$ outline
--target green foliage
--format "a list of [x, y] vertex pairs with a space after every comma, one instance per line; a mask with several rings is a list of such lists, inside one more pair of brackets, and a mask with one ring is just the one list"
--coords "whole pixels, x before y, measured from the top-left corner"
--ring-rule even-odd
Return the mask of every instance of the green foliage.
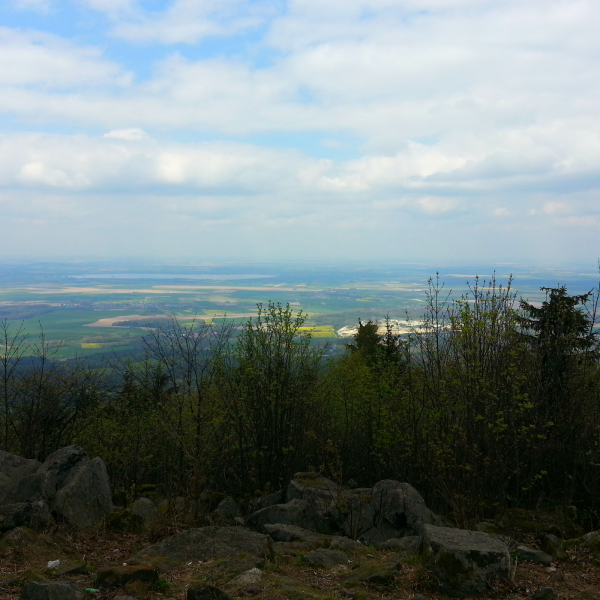
[[[600, 376], [597, 339], [593, 326], [599, 293], [569, 296], [565, 287], [547, 288], [547, 300], [539, 307], [517, 301], [511, 282], [473, 280], [466, 294], [455, 300], [437, 277], [429, 281], [423, 318], [404, 337], [395, 334], [388, 319], [382, 336], [375, 321], [361, 322], [345, 356], [326, 362], [304, 325], [306, 317], [278, 304], [258, 305], [257, 315], [238, 329], [226, 323], [220, 328], [199, 321], [185, 327], [177, 320], [148, 332], [144, 340], [146, 356], [141, 362], [117, 361], [98, 371], [79, 361], [64, 363], [53, 360], [53, 349], [42, 334], [36, 344], [30, 344], [22, 327], [0, 326], [0, 347], [5, 346], [0, 365], [0, 435], [5, 449], [41, 459], [59, 446], [77, 442], [106, 461], [116, 494], [125, 505], [154, 483], [154, 494], [197, 500], [202, 490], [247, 497], [256, 491], [279, 490], [296, 471], [319, 468], [340, 483], [353, 478], [361, 488], [387, 477], [412, 483], [432, 507], [452, 514], [461, 526], [510, 507], [577, 505], [591, 518], [600, 508]], [[24, 357], [31, 347], [36, 360]]]

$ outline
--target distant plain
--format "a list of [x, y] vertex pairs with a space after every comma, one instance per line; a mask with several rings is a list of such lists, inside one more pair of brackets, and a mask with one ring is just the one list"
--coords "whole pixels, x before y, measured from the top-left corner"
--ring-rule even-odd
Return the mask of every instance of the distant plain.
[[566, 285], [570, 294], [586, 293], [598, 284], [598, 273], [593, 262], [582, 267], [556, 268], [551, 266], [531, 268], [520, 265], [431, 265], [394, 263], [296, 264], [235, 263], [163, 264], [86, 261], [53, 263], [14, 261], [0, 264], [0, 320], [8, 319], [14, 328], [22, 322], [33, 342], [42, 327], [47, 340], [56, 350], [56, 358], [130, 352], [137, 348], [148, 326], [167, 325], [172, 317], [189, 324], [195, 319], [214, 325], [227, 318], [241, 324], [257, 312], [257, 304], [272, 301], [302, 312], [306, 316], [305, 331], [311, 331], [316, 343], [329, 342], [333, 348], [347, 342], [337, 332], [353, 327], [359, 320], [420, 319], [427, 299], [428, 279], [439, 273], [439, 283], [444, 285], [443, 297], [460, 298], [479, 274], [480, 285], [495, 274], [497, 283], [505, 287], [511, 274], [516, 295], [537, 303], [543, 300], [542, 286]]

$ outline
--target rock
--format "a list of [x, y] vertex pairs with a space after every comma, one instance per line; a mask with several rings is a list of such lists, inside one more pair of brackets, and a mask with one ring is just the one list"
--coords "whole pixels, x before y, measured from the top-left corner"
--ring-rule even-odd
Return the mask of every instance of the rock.
[[84, 600], [85, 597], [82, 591], [72, 582], [62, 582], [46, 582], [42, 583], [36, 582], [30, 582], [26, 584], [21, 593], [20, 600]]
[[427, 565], [439, 582], [441, 591], [448, 595], [458, 597], [484, 593], [487, 589], [487, 580], [505, 580], [509, 578], [511, 563], [507, 545], [497, 537], [481, 532], [467, 531], [429, 525], [424, 525], [423, 547]]
[[361, 546], [361, 544], [357, 541], [344, 536], [331, 536], [331, 540], [329, 546], [330, 549], [336, 549], [346, 551]]
[[524, 560], [547, 566], [549, 566], [553, 560], [550, 555], [540, 550], [536, 550], [525, 546], [518, 546], [515, 552], [516, 556], [521, 560]]
[[480, 522], [475, 525], [475, 530], [478, 531], [490, 534], [494, 534], [498, 535], [501, 534], [501, 530], [497, 526], [492, 523], [486, 522]]
[[18, 562], [26, 560], [29, 562], [33, 561], [46, 562], [49, 560], [55, 560], [57, 557], [65, 555], [75, 558], [79, 558], [78, 555], [67, 542], [62, 540], [59, 536], [52, 537], [48, 535], [38, 533], [28, 528], [20, 527], [9, 531], [0, 538], [0, 552], [3, 552], [10, 556], [13, 561]]
[[329, 592], [311, 587], [298, 580], [291, 577], [279, 576], [274, 579], [281, 594], [284, 598], [299, 598], [320, 599], [331, 598], [331, 594]]
[[555, 590], [549, 587], [544, 587], [546, 588], [541, 588], [536, 591], [532, 596], [532, 600], [558, 600], [558, 596]]
[[127, 562], [131, 563], [150, 564], [163, 568], [169, 568], [179, 566], [191, 561], [204, 561], [214, 559], [232, 559], [236, 557], [244, 557], [250, 564], [244, 570], [257, 566], [263, 566], [265, 559], [272, 558], [272, 542], [269, 536], [253, 532], [241, 527], [217, 527], [212, 526], [187, 530], [165, 539], [140, 551]]
[[72, 561], [60, 566], [54, 570], [54, 574], [59, 577], [71, 575], [83, 575], [88, 574], [91, 570], [89, 563], [82, 561]]
[[242, 573], [227, 583], [229, 585], [237, 587], [248, 586], [253, 586], [259, 583], [262, 579], [264, 575], [260, 569], [256, 568], [253, 568], [243, 573]]
[[323, 549], [318, 549], [308, 552], [302, 559], [307, 563], [313, 566], [331, 567], [341, 565], [348, 565], [349, 560], [347, 555], [339, 550]]
[[504, 512], [499, 524], [506, 533], [516, 539], [521, 539], [525, 533], [534, 533], [540, 536], [544, 534], [552, 534], [566, 540], [578, 537], [583, 534], [583, 530], [579, 524], [574, 521], [574, 512], [569, 507], [550, 510], [541, 510], [509, 509]]
[[36, 472], [41, 465], [38, 461], [31, 459], [26, 459], [0, 450], [0, 507], [4, 504], [17, 502], [15, 495], [16, 489], [20, 480]]
[[327, 547], [330, 540], [318, 538], [313, 538], [302, 541], [288, 542], [274, 542], [273, 547], [275, 553], [290, 556], [302, 556], [308, 552], [315, 549]]
[[85, 529], [100, 524], [103, 520], [112, 510], [112, 500], [109, 480], [104, 462], [100, 458], [96, 458], [72, 473], [51, 501], [51, 507], [63, 520], [76, 529]]
[[245, 524], [252, 529], [262, 532], [266, 532], [264, 524], [288, 524], [319, 532], [324, 532], [329, 528], [323, 518], [319, 516], [312, 505], [305, 500], [296, 499], [284, 504], [280, 504], [267, 507], [259, 510], [248, 517]]
[[142, 528], [147, 528], [155, 523], [159, 516], [158, 510], [152, 500], [144, 497], [141, 497], [134, 501], [129, 508], [132, 514], [140, 518], [142, 523]]
[[317, 497], [332, 500], [336, 498], [339, 487], [332, 481], [316, 472], [299, 472], [294, 475], [287, 488], [286, 493], [286, 498], [287, 502], [296, 499], [309, 499], [313, 497]]
[[131, 597], [144, 599], [148, 597], [149, 593], [149, 588], [147, 584], [138, 580], [127, 582], [123, 588], [125, 593]]
[[356, 522], [360, 523], [360, 538], [370, 545], [392, 538], [398, 538], [410, 535], [420, 535], [423, 525], [436, 523], [436, 516], [429, 510], [420, 494], [409, 484], [391, 480], [384, 480], [375, 484], [371, 490], [369, 510], [364, 510], [362, 519], [350, 513], [344, 520], [346, 534], [350, 537], [359, 537], [351, 533], [357, 533]]
[[380, 550], [396, 550], [404, 551], [408, 553], [418, 553], [422, 542], [421, 536], [407, 536], [403, 538], [392, 538], [374, 545]]
[[356, 583], [360, 582], [381, 585], [389, 585], [393, 582], [398, 571], [402, 565], [396, 561], [385, 561], [385, 562], [362, 565], [353, 570], [349, 576], [345, 581], [346, 584]]
[[48, 507], [42, 498], [39, 496], [26, 502], [3, 506], [1, 510], [4, 518], [0, 524], [0, 532], [5, 532], [18, 527], [27, 527], [37, 531], [42, 531], [50, 527], [54, 522], [52, 516]]
[[202, 582], [190, 584], [186, 594], [186, 600], [233, 600], [230, 596], [220, 589], [216, 587]]
[[540, 549], [551, 556], [556, 560], [563, 560], [568, 555], [566, 554], [563, 540], [552, 534], [546, 534], [541, 536], [541, 540]]
[[280, 504], [284, 502], [284, 494], [283, 490], [279, 490], [279, 491], [257, 497], [250, 500], [248, 504], [248, 509], [247, 514], [249, 515], [263, 508], [277, 504]]
[[144, 523], [143, 518], [139, 515], [135, 514], [129, 509], [118, 508], [113, 510], [107, 517], [106, 522], [110, 529], [127, 533], [139, 533], [142, 531]]
[[[109, 482], [104, 463], [98, 458], [91, 460], [80, 446], [70, 446], [53, 453], [41, 466], [37, 461], [28, 461], [4, 453], [0, 458], [0, 463], [4, 464], [4, 473], [0, 467], [0, 474], [8, 480], [7, 491], [3, 489], [4, 503], [11, 496], [13, 504], [32, 502], [32, 508], [21, 507], [20, 512], [24, 519], [27, 513], [35, 514], [33, 525], [44, 515], [44, 506], [36, 504], [38, 495], [43, 500], [54, 517], [63, 521], [77, 529], [84, 529], [98, 524], [113, 510]], [[6, 522], [7, 528], [11, 522]]]
[[263, 527], [264, 531], [275, 541], [284, 542], [289, 542], [319, 538], [330, 540], [330, 536], [323, 534], [319, 534], [314, 531], [294, 525], [279, 523], [272, 524], [266, 523]]
[[40, 570], [36, 569], [28, 569], [23, 573], [21, 575], [21, 579], [23, 583], [32, 582], [46, 582], [50, 581]]
[[128, 582], [138, 581], [151, 584], [159, 580], [159, 574], [158, 570], [155, 566], [147, 565], [128, 565], [120, 566], [110, 566], [99, 569], [96, 575], [94, 586], [101, 589], [108, 588], [117, 588], [125, 586]]
[[219, 503], [215, 512], [219, 514], [222, 519], [227, 522], [234, 523], [236, 518], [240, 516], [239, 508], [237, 504], [234, 499], [230, 497], [226, 497]]

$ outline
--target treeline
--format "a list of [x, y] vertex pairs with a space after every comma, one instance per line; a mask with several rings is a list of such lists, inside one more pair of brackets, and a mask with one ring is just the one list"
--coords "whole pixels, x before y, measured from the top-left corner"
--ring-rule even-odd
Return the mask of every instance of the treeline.
[[510, 286], [476, 280], [466, 295], [453, 300], [436, 278], [430, 281], [423, 318], [414, 324], [411, 335], [396, 335], [390, 326], [380, 336], [376, 322], [361, 323], [344, 357], [327, 360], [302, 327], [305, 317], [277, 304], [259, 305], [258, 314], [237, 332], [231, 323], [217, 327], [198, 322], [189, 327], [175, 320], [145, 335], [143, 360], [117, 360], [98, 370], [81, 361], [55, 361], [43, 336], [31, 345], [22, 330], [4, 321], [0, 328], [0, 393], [0, 448], [39, 460], [59, 447], [76, 442], [106, 461], [115, 491], [127, 502], [135, 498], [143, 484], [155, 484], [170, 496], [194, 500], [207, 488], [241, 497], [278, 489], [298, 470], [318, 469], [341, 483], [352, 479], [362, 488], [387, 477], [412, 483], [436, 510], [452, 513], [460, 524], [514, 506], [574, 505], [595, 521], [600, 499], [600, 387], [599, 342], [594, 328], [599, 292], [570, 297], [565, 287], [545, 288], [546, 300], [538, 307], [519, 301]]

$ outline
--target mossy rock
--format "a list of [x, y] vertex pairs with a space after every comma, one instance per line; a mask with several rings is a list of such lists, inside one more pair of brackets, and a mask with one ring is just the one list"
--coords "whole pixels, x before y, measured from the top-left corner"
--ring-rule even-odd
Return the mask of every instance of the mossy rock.
[[35, 569], [27, 569], [24, 573], [20, 574], [20, 579], [23, 585], [30, 582], [46, 583], [51, 580], [43, 574], [42, 571]]
[[329, 594], [321, 590], [309, 586], [294, 578], [285, 576], [277, 576], [271, 579], [273, 584], [286, 598], [292, 599], [299, 598], [309, 598], [317, 600], [322, 600], [331, 596]]
[[141, 516], [133, 513], [128, 509], [116, 509], [110, 513], [106, 520], [108, 528], [126, 533], [140, 533], [143, 529], [144, 522]]
[[73, 559], [81, 558], [78, 554], [67, 541], [59, 536], [52, 536], [45, 534], [40, 534], [28, 528], [20, 527], [12, 530], [4, 534], [0, 539], [0, 556], [6, 557], [15, 562], [42, 562], [50, 560], [62, 559], [66, 557]]
[[540, 510], [512, 509], [507, 510], [499, 521], [500, 526], [509, 533], [512, 537], [519, 538], [525, 533], [532, 533], [540, 535], [545, 534], [551, 534], [563, 539], [568, 539], [577, 537], [583, 534], [583, 529], [574, 519], [573, 511], [568, 508], [563, 508]]
[[397, 560], [375, 563], [371, 563], [360, 566], [353, 570], [349, 576], [345, 579], [345, 584], [366, 583], [387, 586], [393, 583], [398, 571], [403, 566]]

